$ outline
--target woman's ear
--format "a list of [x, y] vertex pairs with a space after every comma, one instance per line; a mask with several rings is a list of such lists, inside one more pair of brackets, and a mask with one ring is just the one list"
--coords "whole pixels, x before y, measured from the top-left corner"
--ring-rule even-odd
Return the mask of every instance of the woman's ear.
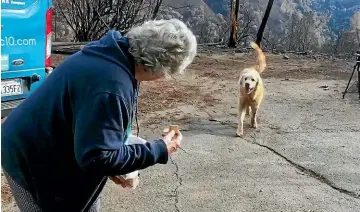
[[160, 71], [153, 71], [151, 70], [147, 67], [143, 65], [137, 65], [135, 68], [135, 79], [139, 81], [153, 81], [161, 78], [164, 77], [164, 73]]

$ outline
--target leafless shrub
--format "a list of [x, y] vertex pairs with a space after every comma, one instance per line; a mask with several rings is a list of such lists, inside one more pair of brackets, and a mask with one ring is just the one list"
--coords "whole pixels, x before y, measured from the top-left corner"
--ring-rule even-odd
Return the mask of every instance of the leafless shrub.
[[60, 18], [62, 22], [66, 23], [69, 28], [74, 32], [74, 41], [90, 41], [99, 38], [110, 29], [114, 29], [122, 31], [126, 31], [132, 26], [143, 22], [149, 19], [154, 19], [159, 11], [164, 0], [113, 0], [109, 1], [101, 0], [59, 0], [55, 2], [55, 11]]

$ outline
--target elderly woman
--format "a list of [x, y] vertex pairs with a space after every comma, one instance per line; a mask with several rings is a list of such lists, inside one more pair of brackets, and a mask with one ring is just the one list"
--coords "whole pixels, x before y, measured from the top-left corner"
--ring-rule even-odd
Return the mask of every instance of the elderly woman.
[[124, 37], [117, 31], [110, 31], [100, 40], [89, 43], [80, 51], [63, 61], [40, 87], [12, 112], [2, 126], [1, 145], [2, 167], [16, 201], [21, 211], [62, 211], [84, 211], [85, 205], [90, 205], [89, 211], [99, 211], [99, 195], [108, 177], [121, 175], [157, 164], [167, 164], [169, 154], [178, 149], [183, 136], [172, 131], [160, 139], [145, 144], [123, 145], [131, 131], [132, 121], [137, 102], [140, 81], [150, 81], [182, 72], [195, 58], [197, 46], [196, 39], [191, 31], [178, 19], [165, 20], [149, 21], [140, 26], [132, 28]]

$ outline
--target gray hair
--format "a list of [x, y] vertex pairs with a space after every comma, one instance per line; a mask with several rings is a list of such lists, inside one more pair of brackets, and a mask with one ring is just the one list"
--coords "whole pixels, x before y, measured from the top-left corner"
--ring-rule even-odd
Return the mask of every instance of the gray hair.
[[129, 40], [130, 46], [129, 52], [134, 56], [136, 64], [143, 64], [153, 71], [160, 71], [168, 74], [183, 73], [185, 69], [193, 60], [197, 52], [197, 42], [194, 35], [182, 21], [175, 19], [166, 20], [162, 19], [163, 20], [154, 20], [148, 21], [139, 26], [130, 29], [126, 36]]

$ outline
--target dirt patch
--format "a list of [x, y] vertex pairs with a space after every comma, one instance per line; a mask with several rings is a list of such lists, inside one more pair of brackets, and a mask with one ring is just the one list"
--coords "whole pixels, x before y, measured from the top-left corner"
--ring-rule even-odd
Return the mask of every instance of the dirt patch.
[[189, 79], [187, 80], [162, 80], [144, 83], [141, 87], [141, 91], [139, 97], [139, 112], [141, 125], [147, 127], [157, 125], [161, 125], [168, 122], [186, 123], [189, 119], [193, 117], [194, 110], [213, 106], [219, 103], [219, 100], [215, 98], [207, 87], [193, 81], [195, 79]]
[[[12, 195], [11, 190], [4, 175], [2, 171], [1, 172], [1, 203], [4, 204], [9, 204], [14, 201], [14, 199]], [[1, 123], [2, 123], [6, 120], [6, 116], [5, 118], [1, 119]]]
[[[262, 75], [265, 78], [296, 79], [314, 79], [337, 80], [347, 80], [351, 74], [354, 64], [348, 61], [337, 59], [321, 59], [323, 58], [316, 59], [298, 56], [290, 59], [283, 59], [283, 57], [279, 55], [267, 54], [267, 67], [265, 71]], [[205, 77], [214, 78], [222, 80], [229, 80], [234, 81], [238, 80], [238, 76], [242, 69], [255, 64], [255, 57], [250, 53], [248, 54], [222, 55], [202, 56], [196, 60], [190, 67], [197, 70], [200, 76]]]
[[347, 61], [341, 60], [319, 59], [310, 59], [306, 58], [285, 60], [278, 56], [269, 57], [268, 65], [268, 70], [263, 73], [264, 77], [282, 78], [305, 79], [310, 79], [333, 80], [345, 80], [349, 78], [349, 74], [351, 73], [353, 64]]
[[170, 109], [179, 106], [179, 104], [194, 104], [197, 98], [193, 98], [200, 93], [200, 86], [196, 85], [187, 84], [183, 82], [174, 81], [172, 80], [168, 81], [162, 80], [157, 81], [144, 83], [141, 87], [141, 91], [139, 97], [139, 111], [142, 113], [147, 113], [161, 110]]
[[12, 195], [11, 190], [7, 182], [5, 176], [4, 178], [3, 173], [1, 173], [2, 177], [1, 175], [1, 203], [4, 204], [9, 204], [14, 201], [14, 199]]
[[232, 56], [230, 60], [225, 54], [220, 57], [216, 55], [217, 56], [202, 56], [198, 58], [196, 58], [189, 68], [199, 70], [210, 70], [214, 69], [219, 70], [224, 70], [239, 69], [247, 64], [250, 64], [251, 61], [248, 61], [250, 55], [245, 58], [240, 57], [240, 55], [237, 59], [236, 57]]

